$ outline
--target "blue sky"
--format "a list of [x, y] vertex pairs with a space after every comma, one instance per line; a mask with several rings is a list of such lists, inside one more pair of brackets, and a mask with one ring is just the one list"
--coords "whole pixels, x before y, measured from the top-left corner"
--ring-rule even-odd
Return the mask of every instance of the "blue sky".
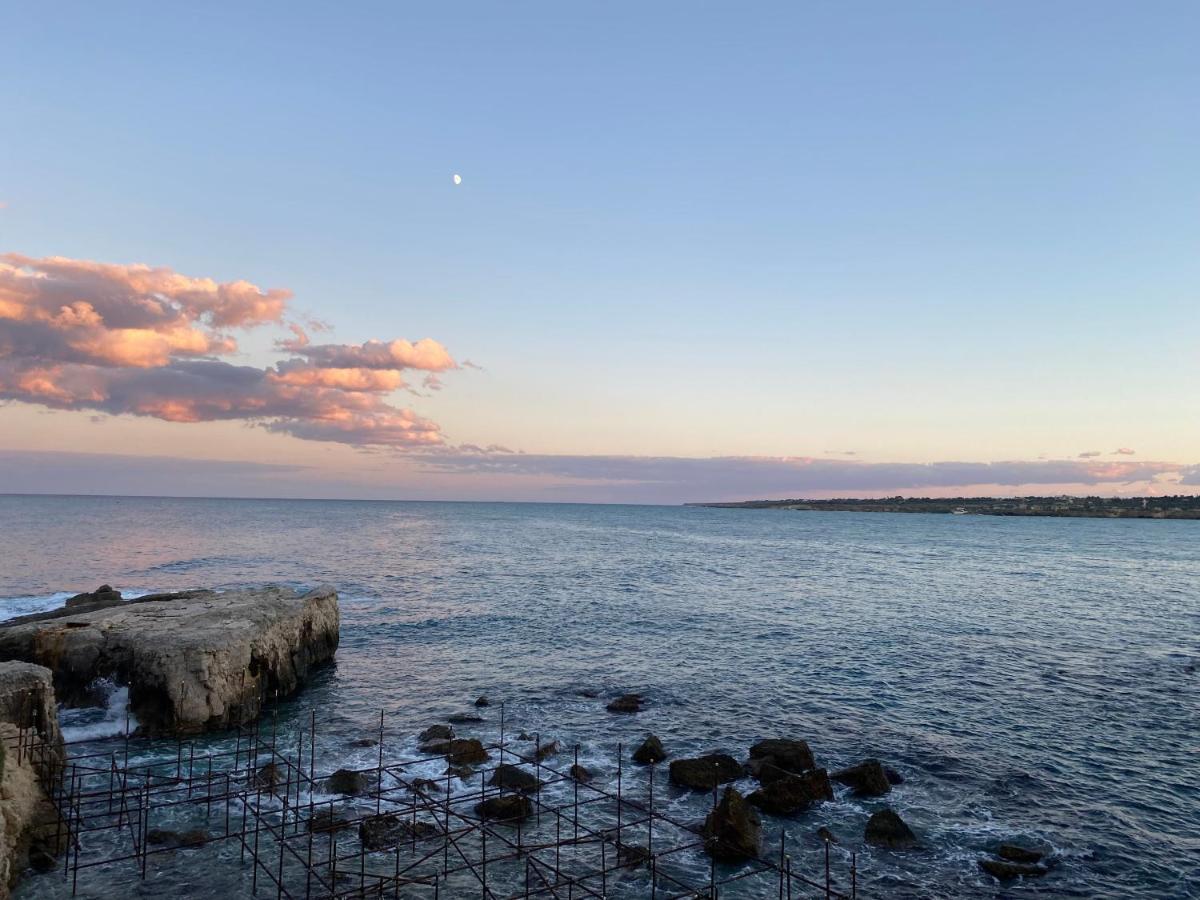
[[[253, 4], [74, 4], [8, 18], [0, 71], [6, 99], [0, 158], [0, 252], [169, 267], [182, 273], [293, 291], [292, 308], [333, 324], [337, 342], [430, 337], [483, 368], [449, 372], [443, 392], [402, 401], [441, 426], [449, 444], [497, 444], [538, 455], [823, 456], [836, 449], [876, 462], [1037, 460], [1133, 447], [1140, 458], [1194, 463], [1200, 438], [1196, 340], [1200, 224], [1199, 7], [1191, 3], [873, 3], [758, 4]], [[104, 420], [17, 403], [0, 409], [11, 451], [126, 448], [132, 443], [164, 456], [194, 455], [197, 433], [238, 460], [269, 453], [304, 461], [318, 450], [227, 422], [182, 425], [117, 415]], [[275, 333], [259, 330], [241, 340], [241, 363], [273, 362]], [[325, 468], [358, 467], [361, 452], [319, 447]]]

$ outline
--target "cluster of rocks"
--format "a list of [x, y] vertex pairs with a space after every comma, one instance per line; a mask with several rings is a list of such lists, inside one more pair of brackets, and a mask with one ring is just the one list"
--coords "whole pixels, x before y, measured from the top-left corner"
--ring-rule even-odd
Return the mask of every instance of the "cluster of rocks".
[[978, 862], [982, 870], [996, 878], [1002, 880], [1010, 880], [1020, 877], [1040, 877], [1048, 873], [1049, 868], [1046, 863], [1046, 851], [1015, 844], [1005, 843], [998, 846], [993, 857], [985, 857]]

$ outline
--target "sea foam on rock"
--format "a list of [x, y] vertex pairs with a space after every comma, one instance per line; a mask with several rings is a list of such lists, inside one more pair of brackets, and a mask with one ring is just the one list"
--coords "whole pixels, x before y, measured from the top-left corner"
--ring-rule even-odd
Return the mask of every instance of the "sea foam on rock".
[[69, 703], [86, 701], [89, 686], [100, 677], [129, 685], [130, 710], [144, 733], [195, 733], [238, 726], [256, 720], [267, 700], [293, 693], [319, 665], [331, 660], [338, 646], [340, 619], [337, 592], [328, 586], [300, 595], [287, 588], [268, 587], [260, 589], [151, 595], [114, 604], [86, 602], [67, 609], [16, 619], [0, 628], [0, 659], [30, 662], [50, 668], [59, 699]]

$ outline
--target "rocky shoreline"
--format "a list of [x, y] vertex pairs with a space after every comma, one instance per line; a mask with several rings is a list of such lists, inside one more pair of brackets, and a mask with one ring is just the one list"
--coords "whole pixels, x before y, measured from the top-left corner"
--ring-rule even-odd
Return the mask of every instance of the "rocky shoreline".
[[52, 672], [58, 701], [71, 706], [93, 705], [92, 686], [102, 678], [130, 687], [130, 712], [144, 734], [192, 734], [235, 727], [256, 720], [268, 700], [294, 693], [316, 667], [332, 659], [339, 642], [340, 617], [337, 593], [332, 587], [321, 587], [300, 596], [288, 588], [273, 587], [217, 592], [203, 590], [151, 595], [127, 601], [106, 585], [94, 592], [70, 598], [62, 610], [22, 617], [0, 626], [0, 660], [16, 660], [44, 666]]

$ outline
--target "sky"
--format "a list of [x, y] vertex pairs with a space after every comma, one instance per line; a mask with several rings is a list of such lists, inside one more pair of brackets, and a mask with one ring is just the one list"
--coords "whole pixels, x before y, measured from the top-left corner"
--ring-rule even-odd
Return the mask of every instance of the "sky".
[[0, 491], [673, 503], [765, 497], [1070, 493], [1191, 493], [1200, 482], [1200, 118], [1199, 7], [1192, 2], [784, 3], [59, 4], [50, 12], [5, 15], [0, 132]]

